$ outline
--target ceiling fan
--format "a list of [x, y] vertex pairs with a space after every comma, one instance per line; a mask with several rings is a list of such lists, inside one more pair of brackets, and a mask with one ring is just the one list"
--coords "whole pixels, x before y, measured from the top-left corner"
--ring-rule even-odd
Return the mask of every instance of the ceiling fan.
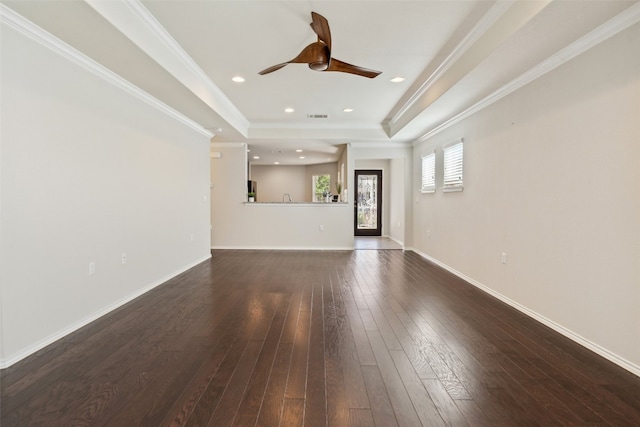
[[306, 63], [312, 69], [318, 71], [332, 71], [349, 73], [370, 78], [374, 78], [382, 72], [364, 68], [343, 62], [331, 56], [331, 35], [328, 22], [324, 17], [317, 13], [311, 11], [312, 19], [311, 27], [318, 37], [317, 41], [308, 45], [294, 58], [290, 61], [275, 65], [259, 72], [261, 76], [278, 70], [291, 63]]

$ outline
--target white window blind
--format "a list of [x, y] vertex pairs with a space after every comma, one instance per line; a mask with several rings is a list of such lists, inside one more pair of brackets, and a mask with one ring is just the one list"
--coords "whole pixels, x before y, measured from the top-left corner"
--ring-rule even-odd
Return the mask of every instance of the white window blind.
[[443, 147], [444, 157], [444, 170], [443, 191], [461, 191], [463, 186], [463, 143], [461, 139], [459, 142], [456, 142], [447, 146]]
[[422, 157], [422, 172], [421, 191], [425, 193], [431, 192], [435, 192], [435, 153], [433, 153]]

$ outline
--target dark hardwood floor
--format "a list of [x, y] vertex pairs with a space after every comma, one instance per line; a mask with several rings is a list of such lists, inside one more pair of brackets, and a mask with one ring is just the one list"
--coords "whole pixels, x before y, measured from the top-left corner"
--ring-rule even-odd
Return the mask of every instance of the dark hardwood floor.
[[1, 426], [302, 426], [640, 426], [640, 379], [507, 306], [409, 251], [214, 251], [211, 260], [201, 264], [134, 301], [1, 372]]

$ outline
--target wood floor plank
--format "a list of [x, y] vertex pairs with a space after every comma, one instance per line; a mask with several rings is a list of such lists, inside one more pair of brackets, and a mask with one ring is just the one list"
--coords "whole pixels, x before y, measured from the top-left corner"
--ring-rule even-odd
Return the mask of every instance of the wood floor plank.
[[304, 418], [304, 399], [296, 398], [286, 398], [284, 401], [283, 413], [281, 421], [280, 426], [285, 427], [296, 427], [303, 426]]
[[323, 289], [324, 346], [325, 388], [326, 397], [331, 395], [331, 399], [326, 398], [326, 417], [328, 426], [343, 426], [348, 423], [349, 417], [347, 398], [347, 388], [345, 382], [343, 367], [343, 359], [346, 359], [344, 342], [351, 337], [345, 334], [346, 328], [339, 326], [346, 324], [340, 298], [334, 295], [333, 289], [334, 282], [338, 278], [330, 276]]
[[377, 366], [362, 366], [364, 380], [366, 385], [369, 397], [371, 409], [371, 414], [376, 426], [390, 426], [388, 427], [398, 426], [394, 411], [383, 380]]
[[402, 346], [399, 341], [394, 331], [374, 296], [370, 295], [365, 297], [365, 299], [376, 324], [381, 336], [385, 342], [386, 347], [390, 350], [402, 350]]
[[360, 364], [365, 365], [375, 365], [375, 358], [371, 349], [363, 322], [360, 313], [355, 303], [347, 304], [347, 308], [351, 308], [351, 312], [347, 316], [353, 337]]
[[162, 426], [168, 426], [172, 427], [184, 425], [190, 416], [219, 367], [224, 355], [220, 353], [215, 353], [206, 358], [198, 370], [192, 377], [190, 383], [185, 387], [180, 396], [166, 414], [164, 420], [159, 424]]
[[391, 357], [419, 418], [423, 426], [444, 426], [445, 424], [428, 392], [420, 380], [406, 354], [402, 351], [390, 350]]
[[426, 389], [438, 412], [446, 425], [451, 426], [460, 426], [460, 427], [468, 425], [468, 422], [460, 411], [456, 404], [440, 381], [436, 379], [423, 379], [422, 381]]
[[389, 399], [394, 410], [397, 422], [399, 426], [417, 426], [421, 425], [420, 421], [410, 397], [398, 372], [380, 333], [377, 331], [369, 331], [368, 334], [371, 345], [375, 355], [379, 370], [386, 388]]
[[[184, 425], [189, 426], [206, 426], [208, 423], [234, 373], [240, 358], [250, 341], [250, 335], [240, 333], [236, 334], [234, 329], [230, 329], [221, 339], [221, 344], [227, 351], [219, 367], [214, 376], [207, 386], [192, 413]], [[252, 332], [249, 322], [246, 320], [239, 324], [246, 327]]]
[[327, 420], [326, 372], [324, 356], [325, 352], [324, 321], [323, 298], [323, 290], [322, 283], [316, 281], [313, 287], [312, 302], [311, 323], [309, 333], [309, 344], [307, 378], [305, 396], [304, 425], [312, 427], [315, 426], [326, 426]]
[[397, 425], [498, 426], [640, 426], [640, 379], [410, 251], [295, 251], [215, 250], [212, 258], [10, 367], [0, 371], [0, 424], [4, 427], [41, 426], [264, 426], [393, 426]]
[[411, 322], [403, 323], [398, 316], [406, 316], [406, 313], [394, 298], [393, 300], [377, 301], [386, 319], [402, 348], [408, 357], [420, 378], [436, 378], [436, 375], [429, 363], [426, 348], [428, 343], [419, 332], [418, 327], [413, 327], [411, 333], [408, 332], [405, 326]]
[[[354, 304], [352, 308], [349, 301], [341, 290], [345, 285], [343, 276], [338, 273], [332, 285], [332, 293], [336, 306], [341, 307], [340, 313], [345, 313], [341, 316], [336, 316], [335, 322], [337, 330], [337, 334], [340, 340], [338, 347], [338, 356], [342, 366], [342, 375], [345, 391], [345, 404], [347, 408], [370, 408], [360, 364], [361, 360], [368, 362], [362, 364], [375, 364], [375, 359], [369, 345], [364, 329], [360, 329], [361, 336], [358, 343], [353, 333], [352, 312], [357, 310]], [[358, 345], [363, 346], [364, 351], [370, 356], [360, 357]]]
[[260, 409], [257, 421], [256, 426], [266, 427], [278, 425], [282, 416], [282, 411], [285, 393], [287, 375], [289, 368], [293, 346], [291, 343], [281, 343], [278, 349], [269, 380]]
[[208, 423], [209, 426], [232, 425], [234, 419], [241, 403], [253, 374], [259, 356], [263, 348], [267, 332], [271, 327], [275, 313], [275, 307], [272, 311], [268, 309], [270, 304], [266, 304], [261, 308], [255, 308], [257, 315], [254, 319], [253, 332], [248, 344], [239, 359], [232, 375]]
[[352, 408], [349, 412], [349, 418], [348, 427], [370, 427], [375, 425], [373, 417], [370, 409]]
[[240, 426], [255, 425], [264, 397], [266, 388], [271, 374], [287, 314], [290, 302], [290, 298], [284, 296], [279, 299], [278, 307], [274, 316], [258, 357], [238, 411], [238, 415], [233, 425]]

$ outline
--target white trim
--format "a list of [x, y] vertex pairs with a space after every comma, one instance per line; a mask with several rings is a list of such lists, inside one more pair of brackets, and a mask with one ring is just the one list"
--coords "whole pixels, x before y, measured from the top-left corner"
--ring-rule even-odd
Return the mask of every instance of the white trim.
[[96, 76], [106, 81], [188, 127], [211, 139], [215, 135], [197, 123], [129, 82], [76, 49], [57, 38], [15, 12], [3, 4], [0, 4], [0, 22], [9, 26], [15, 30]]
[[487, 286], [467, 276], [444, 263], [414, 248], [408, 249], [469, 283], [479, 289], [505, 303], [531, 318], [537, 321], [608, 360], [632, 373], [633, 374], [640, 377], [640, 367], [605, 348], [587, 339], [565, 327], [542, 315], [499, 293]]
[[411, 142], [407, 141], [394, 141], [396, 142], [388, 141], [381, 142], [349, 142], [350, 147], [355, 148], [389, 148], [393, 149], [402, 148], [402, 149], [411, 148], [412, 146]]
[[[464, 143], [464, 138], [461, 137], [444, 144], [440, 147], [443, 151], [444, 150], [459, 143]], [[435, 149], [434, 152], [436, 151]]]
[[640, 1], [571, 44], [567, 46], [494, 92], [477, 103], [425, 133], [414, 141], [414, 145], [424, 142], [441, 132], [498, 101], [529, 83], [537, 79], [581, 54], [640, 21]]
[[464, 188], [463, 185], [455, 185], [457, 186], [452, 186], [442, 187], [441, 190], [443, 193], [456, 192], [462, 192]]
[[[431, 153], [421, 156], [421, 186], [420, 191], [423, 193], [434, 193], [436, 188], [436, 154], [435, 150]], [[431, 183], [425, 186], [425, 176], [427, 171], [431, 172], [430, 178], [432, 178]], [[425, 166], [425, 161], [428, 157], [431, 160], [429, 165], [427, 164], [428, 170]]]
[[109, 1], [95, 0], [85, 0], [91, 7], [186, 87], [246, 138], [248, 134], [249, 122], [238, 109], [147, 9], [139, 0], [113, 0]]
[[4, 369], [14, 364], [36, 352], [74, 332], [107, 314], [128, 303], [177, 276], [203, 262], [211, 258], [210, 254], [185, 266], [157, 280], [127, 296], [107, 306], [74, 324], [56, 332], [24, 349], [18, 353], [6, 359], [0, 361], [0, 369]]
[[289, 129], [320, 130], [335, 130], [333, 129], [344, 130], [373, 131], [384, 131], [382, 125], [378, 124], [366, 125], [356, 122], [348, 121], [340, 123], [331, 122], [330, 119], [309, 119], [304, 122], [253, 122], [250, 126], [250, 131]]
[[281, 251], [350, 251], [354, 250], [354, 246], [344, 247], [310, 247], [286, 246], [282, 247], [262, 246], [212, 246], [211, 249], [214, 250], [258, 250]]
[[403, 105], [399, 110], [385, 125], [390, 129], [392, 125], [395, 125], [406, 112], [455, 64], [491, 27], [511, 6], [511, 2], [497, 1], [490, 9], [477, 23], [436, 69], [422, 84], [419, 88]]
[[443, 154], [443, 165], [444, 169], [443, 174], [443, 184], [442, 191], [445, 192], [462, 191], [463, 187], [464, 167], [464, 142], [462, 137], [460, 139], [446, 144], [441, 147]]
[[289, 208], [300, 207], [342, 207], [349, 206], [349, 202], [283, 202], [261, 202], [255, 201], [253, 202], [242, 202], [246, 206], [252, 206], [275, 207], [285, 207]]

